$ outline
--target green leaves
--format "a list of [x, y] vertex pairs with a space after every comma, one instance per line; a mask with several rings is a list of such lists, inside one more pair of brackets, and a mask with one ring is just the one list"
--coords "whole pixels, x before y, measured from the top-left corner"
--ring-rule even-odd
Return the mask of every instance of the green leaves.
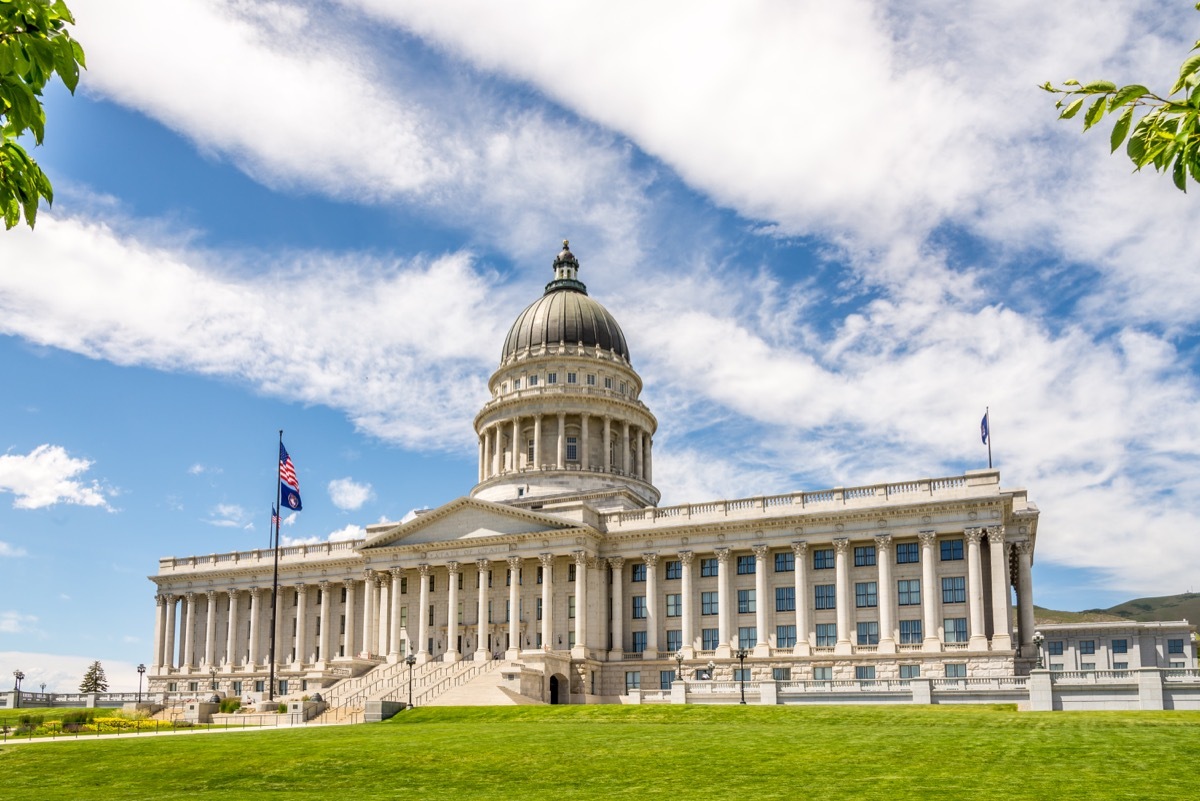
[[1133, 111], [1133, 107], [1129, 106], [1121, 115], [1114, 126], [1110, 139], [1111, 148], [1110, 153], [1115, 152], [1125, 139], [1131, 124]]
[[69, 91], [74, 92], [79, 80], [80, 68], [87, 68], [83, 48], [70, 35], [66, 28], [74, 19], [64, 0], [0, 0], [0, 210], [7, 229], [14, 227], [23, 216], [30, 227], [34, 226], [39, 203], [44, 198], [49, 205], [53, 198], [51, 183], [43, 171], [15, 141], [28, 131], [37, 145], [42, 144], [45, 132], [45, 116], [41, 98], [45, 85], [57, 74]]

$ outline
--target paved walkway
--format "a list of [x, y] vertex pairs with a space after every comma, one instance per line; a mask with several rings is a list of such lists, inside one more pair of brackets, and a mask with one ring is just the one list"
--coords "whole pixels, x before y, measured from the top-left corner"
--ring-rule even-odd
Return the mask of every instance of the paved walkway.
[[77, 737], [72, 735], [28, 737], [15, 737], [10, 735], [6, 740], [0, 738], [0, 746], [48, 743], [81, 742], [120, 739], [125, 740], [194, 735], [282, 731], [296, 729], [335, 726], [358, 725], [352, 723], [339, 722], [335, 723], [311, 723], [290, 725], [233, 727], [223, 728], [184, 728], [115, 734], [84, 734]]

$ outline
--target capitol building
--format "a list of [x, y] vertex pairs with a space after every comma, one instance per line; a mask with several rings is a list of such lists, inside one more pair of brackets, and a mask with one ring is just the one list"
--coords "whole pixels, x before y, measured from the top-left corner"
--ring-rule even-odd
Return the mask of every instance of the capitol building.
[[[979, 470], [956, 476], [903, 478], [891, 483], [661, 506], [654, 478], [655, 416], [642, 400], [643, 385], [621, 327], [611, 313], [587, 293], [576, 258], [565, 241], [544, 293], [515, 318], [489, 382], [489, 397], [473, 421], [478, 440], [478, 477], [468, 494], [404, 522], [368, 525], [366, 539], [280, 548], [275, 645], [277, 696], [316, 691], [355, 700], [401, 697], [411, 670], [425, 689], [487, 680], [534, 701], [582, 703], [617, 702], [685, 680], [860, 681], [1017, 676], [1030, 672], [1035, 658], [1032, 578], [1039, 511], [1023, 489], [1002, 487], [998, 470]], [[150, 683], [157, 692], [193, 692], [215, 686], [225, 695], [263, 696], [269, 675], [273, 551], [162, 558], [155, 576], [157, 609]]]

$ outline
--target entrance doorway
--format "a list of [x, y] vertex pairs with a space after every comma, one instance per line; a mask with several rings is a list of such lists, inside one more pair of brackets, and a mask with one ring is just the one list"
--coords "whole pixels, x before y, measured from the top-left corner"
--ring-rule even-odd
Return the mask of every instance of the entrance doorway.
[[550, 697], [549, 701], [551, 705], [569, 703], [569, 685], [566, 677], [556, 674], [551, 676], [550, 681]]

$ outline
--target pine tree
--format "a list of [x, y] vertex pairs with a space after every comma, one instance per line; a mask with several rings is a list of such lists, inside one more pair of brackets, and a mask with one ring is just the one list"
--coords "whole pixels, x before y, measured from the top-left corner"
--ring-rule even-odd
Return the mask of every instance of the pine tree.
[[87, 670], [79, 688], [81, 693], [104, 692], [108, 691], [108, 685], [104, 670], [100, 662], [95, 660]]

